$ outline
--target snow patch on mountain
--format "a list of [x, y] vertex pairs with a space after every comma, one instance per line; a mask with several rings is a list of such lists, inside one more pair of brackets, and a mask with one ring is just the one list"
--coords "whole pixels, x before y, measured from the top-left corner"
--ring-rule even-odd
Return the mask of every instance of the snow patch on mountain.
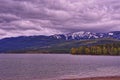
[[107, 33], [97, 33], [91, 32], [79, 31], [81, 32], [77, 32], [65, 34], [59, 34], [53, 35], [56, 39], [60, 39], [73, 40], [78, 40], [89, 39], [93, 39], [106, 38], [111, 38], [120, 39], [120, 31], [116, 31]]

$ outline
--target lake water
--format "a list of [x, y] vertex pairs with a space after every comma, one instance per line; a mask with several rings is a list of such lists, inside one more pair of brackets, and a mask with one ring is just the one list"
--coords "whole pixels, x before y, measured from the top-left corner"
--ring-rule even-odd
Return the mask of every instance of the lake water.
[[1, 54], [0, 57], [0, 80], [57, 80], [67, 78], [77, 78], [88, 77], [105, 76], [120, 76], [120, 57], [114, 56], [82, 56], [78, 55], [60, 54]]

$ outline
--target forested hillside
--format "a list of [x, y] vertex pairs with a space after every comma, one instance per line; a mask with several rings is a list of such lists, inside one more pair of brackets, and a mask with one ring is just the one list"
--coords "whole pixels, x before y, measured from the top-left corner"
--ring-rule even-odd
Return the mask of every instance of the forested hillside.
[[113, 43], [109, 44], [105, 44], [90, 46], [81, 46], [78, 48], [72, 48], [71, 50], [71, 54], [78, 54], [82, 55], [80, 54], [85, 55], [120, 55], [120, 43]]

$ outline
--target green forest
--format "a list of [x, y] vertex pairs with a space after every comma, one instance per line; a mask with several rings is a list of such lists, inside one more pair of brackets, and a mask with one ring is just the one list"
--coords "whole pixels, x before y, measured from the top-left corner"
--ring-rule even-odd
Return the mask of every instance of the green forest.
[[78, 48], [72, 48], [71, 50], [71, 54], [76, 55], [74, 54], [81, 55], [120, 55], [120, 43], [113, 43], [111, 44], [105, 44], [90, 46], [81, 46]]

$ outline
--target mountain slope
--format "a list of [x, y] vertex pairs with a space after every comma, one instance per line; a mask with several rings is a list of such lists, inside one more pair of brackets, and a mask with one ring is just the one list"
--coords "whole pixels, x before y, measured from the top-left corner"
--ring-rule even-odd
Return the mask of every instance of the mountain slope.
[[36, 52], [41, 53], [43, 52], [44, 53], [69, 53], [72, 47], [73, 49], [73, 47], [76, 48], [82, 46], [92, 46], [96, 45], [109, 44], [116, 43], [120, 43], [120, 41], [119, 40], [109, 39], [96, 39], [92, 40], [77, 40], [67, 41], [60, 43], [54, 44], [48, 47], [39, 48], [35, 48], [27, 50], [22, 51], [25, 52], [35, 52], [38, 53]]
[[62, 40], [63, 39], [59, 40], [50, 36], [49, 37], [47, 36], [32, 36], [28, 37], [21, 37], [11, 38], [7, 38], [0, 40], [0, 52], [6, 52], [16, 50], [30, 49], [37, 48], [48, 47], [53, 44], [56, 44], [56, 42], [60, 42], [64, 41]]
[[68, 52], [68, 50], [69, 50], [73, 47], [75, 47], [87, 45], [90, 46], [88, 45], [103, 44], [117, 42], [118, 42], [119, 39], [120, 41], [120, 31], [116, 31], [107, 33], [96, 33], [81, 31], [79, 32], [72, 33], [66, 34], [60, 34], [48, 36], [31, 36], [27, 37], [23, 36], [19, 37], [9, 38], [1, 39], [0, 42], [0, 52], [24, 52], [33, 51], [40, 52], [44, 51], [49, 52], [55, 52], [59, 51], [64, 52]]

